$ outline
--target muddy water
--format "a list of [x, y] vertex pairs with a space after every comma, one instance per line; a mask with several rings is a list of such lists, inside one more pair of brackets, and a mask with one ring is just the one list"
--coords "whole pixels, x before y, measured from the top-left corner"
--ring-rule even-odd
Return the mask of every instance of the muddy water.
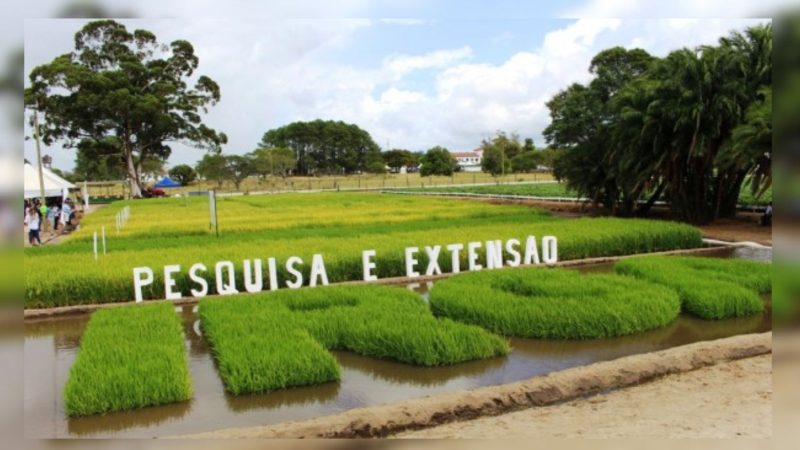
[[[331, 414], [358, 407], [374, 405], [439, 393], [517, 381], [554, 371], [633, 354], [648, 352], [694, 342], [771, 329], [771, 311], [758, 316], [720, 321], [704, 321], [684, 315], [665, 328], [621, 338], [585, 341], [548, 341], [511, 338], [513, 349], [509, 356], [439, 368], [423, 368], [360, 356], [347, 352], [334, 352], [342, 368], [342, 382], [285, 390], [263, 395], [231, 396], [225, 393], [207, 345], [198, 332], [196, 307], [186, 306], [175, 309], [183, 320], [194, 392], [194, 399], [183, 403], [86, 418], [70, 419], [65, 416], [62, 395], [63, 387], [77, 352], [80, 339], [89, 317], [59, 319], [25, 324], [25, 363], [24, 420], [26, 437], [152, 437], [191, 433], [229, 427], [242, 427], [302, 419]], [[719, 257], [772, 258], [764, 252], [738, 249], [720, 251]], [[430, 283], [408, 286], [426, 298]], [[597, 265], [582, 270], [609, 271], [610, 265]]]

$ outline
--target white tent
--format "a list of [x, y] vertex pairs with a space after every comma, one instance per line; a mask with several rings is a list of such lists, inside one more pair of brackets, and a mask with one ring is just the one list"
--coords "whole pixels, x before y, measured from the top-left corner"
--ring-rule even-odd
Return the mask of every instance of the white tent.
[[[76, 186], [46, 168], [43, 168], [43, 176], [45, 195], [47, 197], [62, 196], [63, 190], [76, 188]], [[24, 198], [35, 198], [41, 196], [40, 189], [38, 169], [26, 161], [24, 164]]]

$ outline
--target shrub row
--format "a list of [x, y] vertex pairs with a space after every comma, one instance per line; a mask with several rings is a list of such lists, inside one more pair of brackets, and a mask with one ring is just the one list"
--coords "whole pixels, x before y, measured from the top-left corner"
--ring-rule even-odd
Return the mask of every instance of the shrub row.
[[184, 337], [181, 323], [170, 303], [159, 303], [96, 311], [92, 316], [81, 340], [79, 353], [70, 371], [64, 392], [66, 412], [70, 416], [82, 416], [144, 407], [188, 400], [191, 396], [191, 384], [185, 352]]
[[505, 340], [480, 328], [434, 317], [418, 295], [404, 289], [384, 286], [341, 286], [280, 291], [249, 296], [238, 296], [201, 300], [199, 312], [204, 333], [211, 345], [226, 389], [233, 394], [254, 393], [337, 380], [340, 372], [335, 359], [326, 350], [347, 350], [366, 356], [389, 359], [420, 366], [438, 366], [508, 354], [509, 346]]

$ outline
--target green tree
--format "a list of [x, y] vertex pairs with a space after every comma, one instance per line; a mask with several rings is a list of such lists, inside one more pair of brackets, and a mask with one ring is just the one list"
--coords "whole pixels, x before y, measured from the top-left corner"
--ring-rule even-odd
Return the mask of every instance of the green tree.
[[421, 165], [420, 172], [421, 176], [441, 175], [446, 176], [451, 176], [456, 169], [457, 164], [455, 159], [446, 148], [439, 146], [435, 146], [427, 151], [421, 159]]
[[294, 153], [291, 149], [284, 147], [276, 147], [272, 148], [259, 148], [251, 153], [254, 167], [254, 174], [258, 175], [262, 177], [278, 175], [285, 179], [297, 166], [297, 161]]
[[612, 102], [619, 91], [632, 81], [646, 73], [655, 59], [642, 49], [627, 50], [621, 47], [615, 47], [600, 52], [592, 59], [589, 70], [595, 77], [587, 86], [575, 83], [557, 94], [547, 103], [551, 117], [551, 124], [543, 131], [548, 143], [562, 149], [552, 165], [556, 177], [565, 181], [570, 189], [585, 197], [591, 198], [595, 205], [603, 205], [613, 213], [627, 215], [632, 214], [637, 200], [644, 187], [635, 183], [642, 178], [647, 178], [650, 174], [639, 174], [635, 180], [615, 174], [619, 152], [612, 146], [612, 129], [618, 117], [618, 110]]
[[170, 177], [182, 185], [186, 186], [190, 183], [195, 180], [197, 175], [195, 171], [191, 166], [185, 164], [181, 164], [173, 167], [169, 172]]
[[99, 181], [120, 180], [125, 179], [126, 175], [125, 168], [125, 162], [122, 154], [119, 150], [119, 143], [116, 137], [107, 137], [101, 140], [82, 140], [77, 144], [75, 164], [74, 172], [87, 181]]
[[304, 175], [350, 173], [366, 171], [369, 164], [380, 158], [380, 149], [367, 132], [356, 125], [337, 121], [316, 120], [309, 122], [296, 122], [266, 132], [258, 147], [286, 147], [292, 149], [297, 159], [297, 173]]
[[[523, 148], [519, 141], [519, 137], [515, 134], [508, 135], [504, 132], [498, 131], [495, 136], [490, 140], [483, 140], [481, 144], [484, 153], [481, 164], [482, 171], [491, 173], [493, 175], [505, 174], [511, 171], [511, 160], [521, 152]], [[530, 145], [533, 145], [531, 140]]]
[[[43, 115], [41, 134], [45, 143], [62, 142], [65, 147], [73, 147], [84, 141], [106, 142], [109, 137], [115, 138], [118, 146], [115, 150], [121, 154], [133, 197], [141, 197], [142, 166], [149, 160], [165, 160], [171, 152], [169, 142], [181, 142], [218, 152], [227, 139], [224, 133], [218, 133], [201, 122], [200, 114], [220, 100], [219, 86], [208, 77], [194, 73], [199, 63], [191, 43], [179, 39], [165, 46], [150, 31], [138, 29], [131, 32], [124, 25], [112, 20], [99, 20], [88, 23], [75, 34], [75, 51], [56, 57], [52, 62], [34, 68], [29, 75], [30, 86], [25, 92], [25, 107]], [[193, 87], [188, 86], [189, 80], [196, 80]]]
[[226, 158], [220, 154], [210, 153], [204, 155], [202, 159], [197, 163], [196, 170], [197, 173], [206, 180], [217, 182], [219, 188], [221, 188], [224, 182], [232, 177], [229, 171]]
[[534, 142], [532, 138], [527, 138], [524, 140], [524, 144], [521, 151], [526, 152], [535, 151], [536, 149]]
[[759, 186], [768, 186], [771, 178], [769, 139], [771, 135], [771, 69], [772, 25], [759, 25], [720, 39], [718, 45], [673, 51], [663, 59], [654, 59], [642, 52], [616, 48], [603, 51], [594, 58], [590, 70], [596, 77], [587, 85], [574, 84], [558, 94], [548, 104], [552, 120], [544, 133], [549, 143], [559, 148], [554, 161], [554, 173], [574, 191], [608, 207], [612, 213], [626, 215], [634, 212], [645, 213], [659, 197], [668, 200], [676, 217], [696, 224], [735, 214], [740, 188], [748, 176]]
[[507, 157], [499, 146], [489, 146], [484, 150], [481, 162], [481, 170], [490, 173], [495, 176], [507, 173], [511, 171], [511, 159]]
[[762, 99], [752, 104], [746, 111], [744, 122], [733, 129], [729, 148], [727, 148], [719, 155], [717, 163], [722, 167], [729, 168], [748, 168], [747, 174], [750, 178], [750, 188], [753, 195], [759, 197], [772, 186], [772, 110], [772, 87], [763, 87], [761, 91]]
[[392, 149], [383, 153], [383, 157], [387, 166], [388, 166], [395, 171], [399, 171], [402, 167], [405, 167], [418, 164], [418, 156], [408, 150], [402, 149]]
[[166, 160], [154, 158], [151, 158], [144, 161], [140, 165], [140, 174], [145, 177], [152, 179], [157, 179], [162, 176], [165, 172], [164, 167], [166, 163]]
[[246, 155], [228, 155], [224, 157], [227, 169], [225, 173], [234, 184], [237, 191], [239, 190], [242, 182], [243, 181], [250, 176], [255, 174], [254, 160], [250, 157]]
[[531, 172], [537, 170], [538, 166], [542, 164], [544, 158], [542, 151], [532, 150], [524, 151], [516, 156], [511, 161], [511, 167], [514, 172]]

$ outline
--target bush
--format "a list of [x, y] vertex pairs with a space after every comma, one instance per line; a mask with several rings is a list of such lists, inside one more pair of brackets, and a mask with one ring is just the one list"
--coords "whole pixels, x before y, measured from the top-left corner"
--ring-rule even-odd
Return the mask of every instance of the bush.
[[103, 310], [94, 313], [81, 340], [78, 356], [70, 371], [64, 392], [66, 413], [70, 416], [83, 416], [183, 401], [191, 398], [191, 384], [186, 357], [182, 325], [171, 304], [161, 303]]
[[758, 294], [771, 291], [771, 264], [743, 260], [689, 257], [665, 257], [643, 257], [631, 258], [618, 262], [615, 266], [616, 272], [661, 284], [675, 289], [680, 295], [683, 310], [704, 319], [720, 319], [758, 314], [763, 311], [763, 303]]
[[200, 304], [200, 313], [203, 330], [212, 347], [226, 390], [235, 394], [271, 391], [288, 387], [320, 383], [339, 379], [340, 371], [335, 359], [326, 350], [347, 350], [370, 357], [390, 359], [410, 364], [425, 366], [447, 365], [506, 354], [510, 348], [505, 340], [480, 328], [434, 318], [418, 295], [402, 288], [382, 286], [348, 286], [279, 291], [251, 296], [242, 296], [203, 300]]
[[665, 287], [613, 274], [582, 274], [574, 270], [535, 268], [497, 270], [461, 274], [436, 283], [430, 294], [430, 304], [435, 315], [477, 325], [497, 333], [509, 336], [548, 339], [586, 339], [614, 337], [662, 327], [675, 319], [680, 312], [680, 302], [676, 293]]

